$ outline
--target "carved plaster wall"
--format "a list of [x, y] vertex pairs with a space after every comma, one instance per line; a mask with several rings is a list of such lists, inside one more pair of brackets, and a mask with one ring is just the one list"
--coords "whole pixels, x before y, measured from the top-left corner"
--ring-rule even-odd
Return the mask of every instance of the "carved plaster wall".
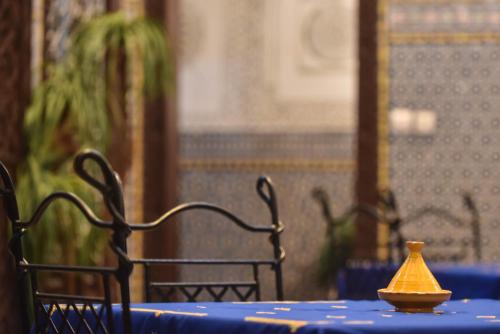
[[276, 1], [254, 0], [216, 0], [210, 1], [182, 0], [181, 4], [180, 39], [182, 54], [180, 61], [180, 127], [184, 132], [216, 131], [333, 131], [351, 132], [354, 124], [355, 78], [355, 1], [319, 0], [312, 1], [296, 0]]

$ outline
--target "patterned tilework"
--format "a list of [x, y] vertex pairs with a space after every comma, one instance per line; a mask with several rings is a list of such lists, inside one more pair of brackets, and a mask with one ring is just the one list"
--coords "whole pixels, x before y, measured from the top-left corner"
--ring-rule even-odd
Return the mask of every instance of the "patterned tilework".
[[[352, 171], [284, 171], [274, 170], [270, 173], [265, 171], [215, 170], [208, 171], [196, 169], [182, 171], [181, 194], [181, 201], [208, 200], [224, 206], [255, 224], [270, 224], [269, 213], [255, 191], [255, 183], [258, 176], [263, 174], [270, 175], [275, 185], [279, 203], [280, 217], [287, 228], [282, 236], [283, 244], [287, 253], [287, 258], [284, 263], [285, 298], [307, 299], [312, 298], [325, 298], [325, 292], [317, 288], [314, 277], [314, 268], [325, 229], [319, 208], [310, 196], [311, 190], [320, 184], [332, 195], [334, 211], [338, 213], [352, 202]], [[348, 134], [305, 134], [182, 134], [181, 139], [181, 156], [186, 159], [213, 159], [220, 158], [249, 160], [262, 159], [306, 159], [315, 160], [338, 159], [352, 159], [353, 136]], [[183, 257], [208, 256], [226, 256], [230, 254], [236, 257], [254, 256], [259, 257], [271, 256], [272, 250], [266, 236], [245, 233], [212, 215], [202, 215], [195, 214], [183, 218], [181, 238], [181, 253]], [[206, 270], [195, 272], [186, 269], [181, 271], [181, 276], [193, 280], [202, 276], [217, 279], [217, 272]], [[272, 274], [267, 268], [263, 268], [263, 278], [266, 286], [263, 291], [263, 299], [272, 298]], [[248, 279], [250, 273], [231, 268], [220, 272], [227, 279]]]
[[45, 26], [46, 31], [45, 38], [46, 55], [48, 59], [54, 61], [63, 57], [68, 45], [71, 32], [80, 20], [87, 20], [105, 11], [106, 2], [103, 0], [78, 0], [74, 1], [64, 0], [53, 0], [48, 2]]
[[302, 133], [298, 134], [288, 133], [271, 133], [267, 134], [243, 133], [206, 133], [202, 134], [181, 134], [181, 150], [180, 154], [183, 159], [305, 159], [351, 159], [353, 150], [353, 135], [348, 133]]
[[459, 0], [457, 1], [431, 1], [423, 2], [411, 1], [393, 1], [389, 8], [389, 25], [392, 32], [411, 33], [446, 32], [454, 33], [459, 31], [473, 33], [489, 31], [500, 32], [500, 2], [487, 0], [483, 1], [468, 2]]
[[[270, 131], [287, 132], [293, 129], [300, 131], [352, 131], [355, 124], [355, 102], [354, 98], [355, 58], [354, 21], [355, 13], [352, 0], [321, 0], [307, 1], [299, 0], [279, 1], [257, 0], [216, 0], [212, 1], [182, 0], [179, 4], [179, 45], [180, 49], [179, 66], [179, 125], [181, 130], [186, 132], [201, 131]], [[330, 17], [338, 17], [340, 11], [342, 18], [330, 26]], [[336, 26], [343, 31], [333, 37], [331, 32]]]
[[[346, 66], [340, 66], [341, 70], [329, 68], [323, 58], [311, 52], [307, 38], [317, 37], [328, 43], [318, 45], [322, 51], [331, 47], [330, 26], [317, 21], [321, 15], [307, 15], [316, 12], [326, 13], [337, 5], [348, 14], [350, 0], [282, 1], [254, 0], [215, 0], [209, 3], [197, 0], [182, 0], [180, 4], [180, 59], [181, 89], [185, 83], [185, 96], [180, 98], [180, 158], [187, 163], [182, 164], [180, 188], [181, 201], [206, 200], [223, 205], [254, 223], [269, 224], [269, 214], [255, 192], [255, 182], [259, 174], [268, 174], [273, 178], [279, 198], [281, 217], [286, 227], [282, 240], [288, 254], [284, 265], [286, 298], [325, 298], [324, 294], [315, 287], [312, 269], [324, 231], [324, 226], [319, 209], [312, 200], [310, 193], [313, 187], [323, 185], [335, 200], [334, 207], [339, 211], [351, 203], [353, 163], [346, 168], [336, 168], [332, 161], [352, 162], [353, 150], [354, 103], [350, 98], [347, 80], [343, 80]], [[246, 239], [246, 235], [236, 228], [221, 222], [214, 226], [210, 221], [200, 221], [199, 216], [188, 216], [183, 219], [181, 238], [181, 256], [220, 256], [230, 254], [236, 256], [263, 256], [271, 250], [265, 237]], [[215, 273], [207, 270], [197, 274], [182, 270], [181, 278], [195, 280], [200, 275], [215, 279]], [[351, 44], [336, 41], [334, 57], [344, 54]], [[245, 273], [234, 269], [222, 271], [226, 279], [239, 278]], [[299, 161], [299, 168], [287, 168], [286, 163]], [[327, 168], [318, 168], [311, 165], [327, 161]], [[314, 71], [304, 65], [304, 59], [313, 63]], [[304, 33], [312, 24], [315, 28], [311, 36]], [[274, 298], [267, 288], [262, 298]], [[241, 161], [249, 163], [251, 168], [241, 168]], [[210, 161], [217, 161], [216, 168], [208, 167]], [[323, 94], [325, 87], [330, 87], [332, 94]], [[352, 16], [344, 15], [342, 20], [349, 20]], [[226, 160], [234, 164], [225, 166]], [[205, 219], [216, 220], [212, 215]]]
[[[500, 127], [500, 85], [498, 81], [500, 74], [500, 45], [492, 44], [469, 43], [444, 45], [399, 45], [391, 47], [390, 75], [391, 79], [390, 98], [390, 108], [424, 109], [434, 111], [437, 117], [437, 124], [435, 132], [426, 136], [393, 134], [390, 139], [391, 155], [391, 181], [401, 204], [403, 216], [424, 205], [433, 204], [449, 210], [466, 219], [470, 218], [463, 207], [460, 195], [463, 191], [471, 192], [478, 205], [482, 220], [482, 236], [484, 261], [499, 260], [500, 249], [494, 241], [500, 224], [498, 204], [500, 200], [500, 137], [499, 133]], [[405, 228], [406, 234], [416, 239], [423, 238], [463, 240], [470, 232], [457, 232], [441, 221], [428, 218]]]

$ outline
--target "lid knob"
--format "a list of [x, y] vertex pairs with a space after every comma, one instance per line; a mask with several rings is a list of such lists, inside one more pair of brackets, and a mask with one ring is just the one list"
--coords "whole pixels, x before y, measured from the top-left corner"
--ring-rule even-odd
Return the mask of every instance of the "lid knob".
[[419, 252], [419, 254], [422, 250], [424, 245], [424, 242], [418, 241], [407, 241], [406, 243], [407, 247], [410, 251], [411, 252]]

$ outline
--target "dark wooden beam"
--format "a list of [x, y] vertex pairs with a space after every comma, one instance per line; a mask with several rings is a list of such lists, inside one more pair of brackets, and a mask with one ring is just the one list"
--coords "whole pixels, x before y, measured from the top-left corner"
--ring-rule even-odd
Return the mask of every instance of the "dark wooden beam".
[[[145, 134], [144, 151], [145, 155], [144, 178], [144, 216], [146, 220], [152, 219], [157, 217], [177, 204], [178, 156], [177, 122], [176, 97], [172, 94], [167, 97], [159, 98], [146, 104], [145, 109]], [[178, 246], [178, 225], [172, 221], [151, 233], [145, 234], [144, 245], [144, 256], [149, 257], [176, 257]], [[146, 15], [159, 22], [166, 29], [169, 44], [175, 53], [177, 6], [177, 0], [147, 0], [145, 3]], [[173, 268], [164, 267], [161, 271], [152, 274], [156, 279], [177, 280], [177, 271]]]
[[[113, 94], [108, 94], [107, 99], [115, 98], [113, 102], [108, 101], [108, 106], [112, 104], [116, 106], [125, 122], [112, 122], [110, 133], [111, 135], [108, 149], [106, 155], [114, 169], [124, 181], [130, 168], [132, 158], [130, 153], [132, 149], [132, 141], [131, 134], [129, 130], [128, 119], [126, 109], [126, 96], [127, 84], [125, 56], [121, 52], [118, 65], [119, 70], [116, 77], [112, 83], [108, 76], [107, 81], [108, 88]], [[123, 0], [106, 0], [106, 12], [115, 12], [121, 10]]]
[[[3, 0], [0, 6], [0, 130], [1, 137], [0, 144], [0, 158], [13, 174], [23, 154], [22, 127], [23, 115], [29, 103], [30, 95], [30, 81], [31, 77], [30, 64], [31, 43], [30, 39], [31, 31], [31, 1]], [[3, 224], [0, 236], [0, 301], [0, 310], [1, 328], [0, 333], [21, 333], [19, 314], [15, 309], [20, 306], [15, 287], [16, 283], [15, 276], [14, 264], [7, 250], [7, 222], [0, 204], [0, 220]]]
[[121, 0], [106, 0], [106, 11], [111, 12], [112, 12], [116, 11], [120, 9], [120, 6]]
[[[378, 0], [359, 0], [359, 10], [358, 27], [359, 31], [358, 44], [359, 69], [358, 82], [358, 102], [357, 153], [357, 169], [355, 189], [355, 194], [357, 203], [377, 204], [378, 166], [378, 103], [377, 64], [377, 17]], [[371, 218], [359, 216], [356, 222], [356, 240], [355, 257], [369, 259], [375, 258], [377, 254], [377, 225]]]

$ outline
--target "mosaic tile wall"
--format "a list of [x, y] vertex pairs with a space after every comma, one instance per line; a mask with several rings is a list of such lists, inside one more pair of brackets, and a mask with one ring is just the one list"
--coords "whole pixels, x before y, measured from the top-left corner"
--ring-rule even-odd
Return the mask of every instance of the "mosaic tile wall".
[[[462, 191], [469, 191], [478, 204], [482, 220], [483, 257], [486, 262], [498, 260], [500, 249], [494, 241], [500, 223], [498, 205], [500, 201], [500, 156], [499, 143], [500, 114], [497, 109], [500, 89], [500, 36], [498, 32], [500, 20], [500, 1], [387, 1], [388, 53], [389, 113], [403, 109], [415, 114], [424, 111], [432, 120], [430, 128], [423, 132], [403, 132], [393, 129], [388, 139], [390, 147], [390, 182], [397, 195], [403, 216], [407, 216], [417, 208], [431, 204], [451, 211], [465, 220], [469, 218], [460, 198]], [[289, 257], [284, 265], [286, 298], [309, 299], [325, 297], [325, 292], [316, 287], [312, 273], [320, 240], [324, 231], [319, 210], [311, 200], [309, 191], [318, 184], [325, 186], [335, 200], [334, 206], [337, 213], [352, 201], [353, 172], [349, 171], [285, 170], [267, 171], [276, 183], [283, 223], [288, 227], [282, 238]], [[236, 159], [257, 160], [268, 159], [353, 160], [353, 130], [346, 134], [304, 133], [268, 135], [255, 133], [240, 134], [186, 133], [181, 138], [181, 156], [185, 159]], [[213, 169], [188, 168], [185, 164], [182, 174], [181, 192], [183, 200], [211, 199], [239, 213], [253, 222], [267, 222], [268, 215], [254, 192], [255, 179], [263, 170], [242, 170], [220, 167]], [[225, 227], [223, 237], [216, 229], [203, 224], [199, 217], [192, 217], [192, 224], [182, 224], [182, 255], [192, 256], [195, 244], [201, 253], [219, 255], [241, 251], [242, 256], [249, 251], [259, 256], [265, 256], [266, 241], [247, 239], [237, 232]], [[418, 223], [404, 227], [407, 237], [440, 240], [451, 238], [460, 241], [468, 238], [470, 233], [457, 231], [442, 221], [430, 217]], [[253, 16], [263, 8], [262, 3], [253, 1], [250, 12]], [[261, 69], [257, 50], [252, 50], [252, 64]], [[256, 102], [248, 99], [246, 109], [259, 108], [259, 98]], [[238, 271], [223, 272], [226, 277], [241, 278]], [[254, 79], [262, 74], [251, 72], [245, 76]], [[261, 83], [251, 80], [253, 92]], [[196, 274], [183, 271], [185, 277], [195, 278]], [[204, 272], [199, 274], [215, 278], [215, 273]], [[240, 9], [251, 3], [243, 1], [238, 4]], [[263, 297], [272, 298], [268, 290]], [[469, 253], [465, 261], [473, 260]], [[295, 107], [304, 108], [299, 102]]]
[[[313, 188], [321, 184], [336, 201], [333, 205], [337, 213], [350, 204], [352, 198], [354, 103], [352, 95], [355, 89], [354, 62], [350, 54], [354, 52], [355, 39], [350, 38], [354, 25], [354, 2], [350, 0], [291, 0], [279, 1], [257, 0], [213, 0], [206, 2], [195, 0], [181, 0], [180, 5], [180, 111], [181, 201], [206, 200], [223, 205], [255, 224], [269, 224], [269, 214], [255, 192], [255, 181], [260, 174], [267, 174], [273, 179], [278, 195], [281, 217], [286, 229], [282, 236], [287, 255], [284, 265], [285, 297], [295, 299], [320, 299], [326, 297], [326, 292], [317, 288], [314, 273], [320, 244], [325, 228], [319, 208], [309, 195]], [[216, 217], [187, 216], [183, 218], [180, 255], [186, 257], [214, 256], [255, 257], [270, 255], [271, 249], [266, 239], [247, 238], [247, 234], [223, 222], [212, 225]], [[216, 279], [216, 272], [200, 267], [198, 272], [181, 270], [181, 278], [196, 280], [202, 277]], [[235, 268], [218, 273], [225, 279], [245, 279], [244, 273]], [[263, 299], [272, 299], [272, 276], [266, 275]], [[334, 40], [330, 39], [333, 24], [344, 32]], [[341, 11], [348, 11], [340, 20], [331, 20]]]
[[431, 1], [418, 1], [412, 0], [394, 1], [388, 0], [388, 23], [392, 32], [414, 33], [431, 32], [438, 33], [447, 32], [451, 33], [466, 32], [498, 32], [500, 29], [500, 18], [499, 5], [497, 0], [489, 0], [469, 1], [465, 0]]
[[[425, 134], [411, 133], [402, 134], [393, 129], [390, 139], [391, 184], [399, 200], [403, 216], [407, 216], [417, 208], [427, 205], [433, 205], [446, 209], [467, 220], [470, 216], [463, 206], [460, 195], [465, 191], [471, 193], [477, 203], [481, 217], [483, 260], [497, 262], [500, 258], [500, 248], [495, 240], [500, 233], [499, 205], [500, 201], [500, 109], [500, 44], [496, 41], [500, 18], [500, 1], [453, 2], [436, 4], [399, 1], [389, 7], [390, 34], [406, 33], [406, 40], [390, 45], [390, 86], [389, 97], [391, 113], [405, 108], [412, 113], [424, 110], [434, 114], [436, 122], [433, 130]], [[470, 231], [460, 231], [439, 219], [427, 218], [404, 228], [404, 233], [412, 238], [442, 240], [451, 238], [460, 241], [470, 237]], [[450, 33], [450, 42], [432, 41], [433, 35], [442, 32]], [[446, 250], [442, 248], [436, 251], [458, 252], [459, 246], [455, 245]], [[472, 261], [471, 252], [464, 261]]]
[[[354, 115], [355, 103], [355, 0], [276, 0], [213, 0], [209, 1], [183, 0], [178, 3], [180, 7], [179, 20], [179, 129], [185, 133], [200, 132], [309, 132], [313, 131], [352, 132], [356, 122]], [[331, 31], [339, 31], [338, 37], [332, 38]]]
[[[53, 0], [48, 3], [46, 10], [46, 18], [45, 27], [46, 31], [45, 38], [47, 60], [57, 60], [64, 56], [69, 40], [69, 36], [72, 30], [80, 20], [86, 20], [104, 12], [106, 3], [104, 0], [79, 0], [75, 1], [61, 0]], [[43, 10], [42, 5], [39, 9]], [[40, 1], [36, 0], [37, 4]]]
[[[255, 183], [259, 175], [267, 175], [272, 178], [277, 194], [281, 219], [287, 228], [281, 238], [287, 255], [284, 265], [285, 298], [300, 299], [320, 299], [326, 297], [326, 291], [318, 288], [314, 274], [319, 249], [325, 229], [319, 208], [309, 195], [315, 186], [323, 186], [332, 197], [334, 212], [338, 213], [351, 202], [352, 194], [352, 170], [339, 171], [325, 170], [259, 170], [247, 171], [221, 168], [207, 171], [185, 169], [182, 174], [181, 192], [183, 201], [194, 200], [207, 200], [223, 205], [251, 223], [258, 224], [270, 224], [269, 213], [255, 191]], [[281, 159], [306, 158], [328, 161], [334, 157], [340, 160], [350, 159], [352, 150], [352, 135], [328, 134], [279, 135], [240, 134], [182, 135], [181, 150], [184, 156], [192, 158], [223, 156], [228, 153], [232, 158], [258, 159], [269, 158]], [[213, 216], [194, 214], [183, 218], [181, 238], [181, 255], [187, 257], [222, 256], [246, 257], [250, 256], [261, 257], [272, 256], [271, 249], [266, 237], [250, 235]], [[194, 280], [203, 278], [218, 279], [248, 279], [250, 273], [232, 268], [218, 273], [205, 267], [196, 271], [182, 270], [182, 276]], [[271, 272], [263, 267], [264, 288], [263, 299], [274, 298]]]

